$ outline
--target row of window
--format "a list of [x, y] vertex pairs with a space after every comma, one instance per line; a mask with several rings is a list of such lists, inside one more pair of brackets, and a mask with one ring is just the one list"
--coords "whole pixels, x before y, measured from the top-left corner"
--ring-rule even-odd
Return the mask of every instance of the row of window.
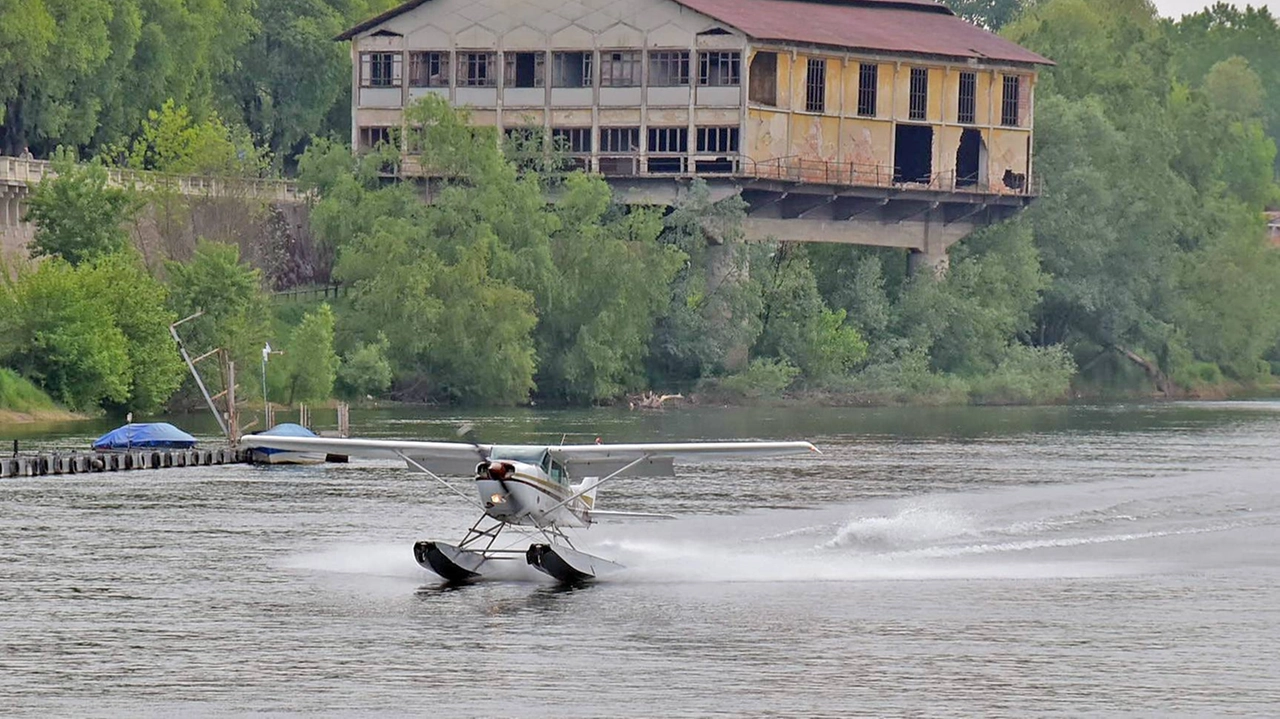
[[[694, 130], [694, 147], [697, 154], [727, 154], [739, 152], [739, 127], [699, 127]], [[642, 135], [639, 127], [600, 127], [599, 132], [599, 152], [603, 154], [637, 154], [643, 151], [640, 142]], [[647, 151], [652, 154], [687, 154], [690, 148], [688, 127], [649, 127], [647, 131]], [[596, 146], [595, 137], [593, 128], [552, 128], [551, 139], [557, 149], [570, 154], [591, 154]], [[360, 132], [360, 147], [367, 149], [393, 140], [392, 127], [361, 127]], [[538, 130], [527, 128], [506, 128], [507, 137], [520, 139], [526, 143], [536, 140]]]
[[[752, 57], [749, 101], [777, 107], [777, 53], [759, 52]], [[806, 69], [804, 107], [805, 111], [815, 113], [827, 113], [827, 60], [822, 58], [807, 58]], [[879, 65], [875, 63], [860, 63], [858, 70], [857, 116], [877, 117], [879, 77]], [[926, 121], [928, 108], [929, 80], [928, 69], [919, 67], [910, 69], [908, 107], [909, 120]], [[1020, 126], [1022, 118], [1022, 85], [1020, 76], [1003, 76], [1001, 111], [1001, 124], [1007, 126]], [[961, 124], [974, 124], [976, 120], [976, 72], [962, 72], [960, 76], [957, 119]]]
[[[450, 87], [451, 80], [459, 87], [490, 87], [541, 88], [550, 80], [552, 88], [591, 88], [597, 80], [595, 53], [590, 51], [551, 52], [550, 79], [547, 70], [547, 52], [517, 52], [459, 51], [454, 55], [447, 51], [417, 51], [409, 53], [409, 87]], [[601, 87], [640, 87], [644, 82], [643, 72], [647, 58], [648, 86], [688, 87], [694, 79], [691, 74], [694, 65], [691, 52], [686, 50], [620, 50], [599, 52], [598, 82]], [[736, 86], [740, 84], [741, 53], [734, 51], [710, 51], [696, 53], [697, 84], [704, 86]], [[402, 52], [365, 52], [360, 54], [362, 87], [399, 88], [404, 81]], [[450, 72], [451, 59], [456, 63], [456, 71]]]
[[[694, 147], [697, 154], [716, 154], [737, 153], [739, 149], [739, 127], [698, 127], [694, 133]], [[600, 127], [598, 149], [600, 154], [636, 154], [644, 151], [640, 142], [642, 135], [641, 129], [637, 127]], [[690, 148], [688, 127], [649, 127], [647, 131], [647, 152], [653, 154], [687, 154]], [[595, 150], [594, 135], [592, 128], [552, 128], [551, 133], [552, 141], [559, 150], [572, 154], [590, 154]], [[510, 137], [533, 132], [525, 128], [508, 128], [505, 133]]]

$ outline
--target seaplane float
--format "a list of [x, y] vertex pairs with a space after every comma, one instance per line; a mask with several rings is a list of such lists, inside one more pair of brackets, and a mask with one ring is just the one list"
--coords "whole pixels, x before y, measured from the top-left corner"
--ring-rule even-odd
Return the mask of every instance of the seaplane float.
[[[427, 475], [481, 510], [481, 515], [456, 545], [434, 540], [416, 542], [412, 551], [417, 562], [450, 582], [464, 583], [480, 579], [495, 562], [522, 561], [563, 583], [581, 582], [622, 567], [618, 563], [577, 550], [564, 530], [589, 527], [602, 518], [670, 518], [666, 515], [600, 510], [595, 506], [599, 487], [619, 477], [675, 477], [675, 462], [769, 457], [818, 453], [817, 447], [806, 441], [689, 442], [625, 444], [500, 445], [475, 442], [410, 441], [375, 439], [275, 436], [260, 434], [241, 437], [241, 448], [402, 460], [410, 469]], [[444, 480], [442, 476], [472, 476], [478, 501]], [[525, 550], [497, 542], [503, 532], [516, 532], [531, 541]]]

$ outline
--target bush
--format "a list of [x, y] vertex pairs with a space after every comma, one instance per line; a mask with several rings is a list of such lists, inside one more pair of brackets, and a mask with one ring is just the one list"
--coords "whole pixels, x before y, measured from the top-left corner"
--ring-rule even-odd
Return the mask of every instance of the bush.
[[393, 378], [393, 371], [387, 356], [389, 343], [385, 335], [380, 335], [377, 342], [363, 344], [358, 348], [345, 356], [338, 370], [338, 391], [345, 398], [356, 399], [379, 395], [386, 391], [390, 386]]
[[970, 380], [970, 391], [971, 401], [977, 404], [1032, 404], [1049, 402], [1063, 399], [1069, 390], [1071, 379], [1076, 371], [1076, 365], [1069, 352], [1061, 345], [1039, 348], [1022, 345], [1013, 345], [1008, 348], [1006, 355], [993, 372]]
[[1225, 379], [1222, 371], [1217, 364], [1210, 362], [1192, 362], [1180, 368], [1175, 372], [1172, 378], [1175, 384], [1186, 390], [1196, 390], [1221, 384]]
[[845, 392], [858, 401], [871, 404], [908, 404], [937, 405], [964, 404], [968, 398], [969, 385], [963, 378], [933, 371], [929, 365], [929, 358], [924, 350], [914, 348], [893, 358], [872, 365], [832, 390]]
[[758, 358], [751, 361], [746, 370], [719, 380], [715, 387], [728, 393], [749, 399], [758, 399], [778, 397], [786, 390], [800, 373], [800, 369], [786, 360]]

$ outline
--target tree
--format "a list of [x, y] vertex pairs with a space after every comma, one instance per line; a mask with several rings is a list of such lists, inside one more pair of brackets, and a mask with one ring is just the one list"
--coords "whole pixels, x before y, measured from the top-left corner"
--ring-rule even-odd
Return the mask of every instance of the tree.
[[350, 55], [347, 47], [332, 41], [341, 31], [396, 4], [396, 0], [259, 0], [253, 8], [256, 30], [237, 55], [238, 72], [223, 75], [224, 95], [257, 138], [274, 154], [286, 159], [301, 150], [308, 138], [336, 133], [343, 134], [349, 129]]
[[137, 252], [131, 250], [101, 257], [83, 268], [83, 283], [87, 294], [109, 310], [116, 326], [124, 335], [129, 363], [129, 392], [126, 400], [113, 402], [108, 408], [118, 411], [154, 412], [164, 405], [181, 384], [186, 372], [168, 328], [177, 318], [167, 306], [168, 288], [151, 276]]
[[1239, 56], [1232, 57], [1214, 64], [1204, 79], [1204, 91], [1212, 105], [1236, 117], [1253, 118], [1260, 116], [1264, 108], [1265, 91], [1260, 77], [1250, 68], [1247, 60]]
[[175, 0], [13, 0], [0, 9], [0, 80], [0, 148], [13, 155], [27, 142], [40, 154], [60, 145], [95, 150], [114, 144], [137, 127], [148, 111], [158, 108], [167, 98], [190, 108], [198, 121], [219, 106], [214, 90], [219, 78], [239, 72], [235, 55], [255, 29], [251, 0], [217, 0], [213, 2], [188, 3]]
[[750, 275], [751, 248], [741, 240], [746, 203], [736, 196], [712, 203], [705, 182], [695, 181], [687, 194], [664, 220], [663, 240], [688, 257], [669, 287], [669, 304], [657, 324], [651, 343], [649, 366], [652, 384], [687, 382], [746, 367], [748, 350], [761, 332], [762, 293], [759, 283]]
[[[239, 249], [234, 245], [202, 240], [197, 245], [193, 258], [185, 263], [170, 261], [165, 266], [168, 274], [169, 305], [178, 317], [185, 318], [202, 311], [200, 317], [183, 325], [183, 339], [192, 349], [201, 353], [217, 348], [225, 348], [241, 368], [257, 367], [260, 349], [269, 337], [270, 323], [268, 300], [263, 290], [260, 272], [240, 262]], [[261, 393], [257, 383], [245, 379], [243, 397]], [[252, 372], [240, 376], [252, 378]]]
[[269, 163], [264, 151], [255, 147], [247, 131], [228, 127], [215, 112], [197, 123], [185, 106], [177, 106], [173, 100], [167, 100], [158, 111], [153, 110], [148, 113], [132, 143], [116, 152], [126, 158], [126, 164], [133, 169], [152, 170], [167, 173], [257, 177], [265, 172]]
[[30, 250], [32, 256], [52, 256], [61, 257], [74, 265], [121, 250], [130, 242], [123, 224], [132, 220], [141, 208], [136, 193], [129, 189], [109, 186], [109, 172], [99, 163], [77, 164], [73, 153], [61, 148], [52, 163], [57, 176], [43, 178], [30, 198], [24, 220], [35, 224], [37, 229]]
[[390, 387], [393, 379], [392, 367], [387, 358], [389, 343], [384, 333], [379, 335], [376, 341], [362, 344], [353, 351], [344, 356], [338, 371], [337, 383], [341, 396], [357, 399], [381, 394]]
[[539, 359], [538, 384], [541, 395], [561, 401], [590, 402], [611, 399], [646, 386], [644, 363], [655, 323], [667, 308], [669, 284], [686, 259], [677, 248], [657, 242], [663, 228], [660, 216], [648, 210], [625, 211], [611, 206], [611, 191], [602, 178], [575, 173], [568, 177], [554, 211], [560, 225], [550, 238], [554, 275], [546, 284], [528, 287], [537, 300], [539, 322], [535, 334]]
[[845, 323], [846, 310], [830, 310], [821, 296], [804, 246], [790, 244], [775, 244], [770, 256], [752, 265], [753, 275], [762, 277], [763, 299], [762, 331], [753, 348], [752, 356], [780, 358], [797, 367], [807, 379], [816, 384], [845, 375], [866, 357], [868, 345], [856, 328]]
[[116, 323], [111, 308], [90, 291], [90, 285], [83, 281], [86, 270], [78, 270], [63, 260], [55, 258], [41, 263], [35, 271], [21, 276], [7, 288], [8, 306], [0, 319], [0, 361], [34, 382], [61, 403], [74, 410], [91, 410], [103, 404], [127, 404], [130, 395], [131, 371], [127, 337]]
[[1014, 19], [1017, 14], [1025, 5], [1034, 0], [946, 0], [946, 4], [952, 8], [957, 14], [967, 20], [994, 32], [999, 30]]
[[323, 402], [331, 398], [340, 360], [334, 350], [334, 315], [328, 304], [322, 304], [319, 308], [304, 315], [301, 322], [292, 332], [286, 348], [285, 363], [288, 404]]

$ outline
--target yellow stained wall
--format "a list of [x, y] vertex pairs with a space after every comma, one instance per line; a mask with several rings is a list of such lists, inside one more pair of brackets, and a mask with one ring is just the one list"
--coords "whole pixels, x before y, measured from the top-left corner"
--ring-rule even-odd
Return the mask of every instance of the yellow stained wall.
[[[1003, 73], [961, 64], [943, 65], [905, 62], [879, 62], [876, 118], [857, 117], [859, 71], [863, 61], [855, 57], [806, 52], [779, 47], [760, 49], [777, 53], [777, 107], [766, 107], [749, 102], [743, 152], [762, 166], [779, 157], [852, 163], [860, 179], [884, 178], [892, 173], [896, 122], [934, 125], [933, 172], [947, 177], [954, 172], [961, 135], [966, 128], [981, 131], [989, 165], [985, 171], [993, 189], [1000, 190], [1006, 169], [1018, 174], [1027, 173], [1027, 141], [1031, 132], [1029, 119], [1020, 129], [993, 126], [999, 119]], [[810, 113], [805, 110], [807, 61], [811, 56], [827, 59], [825, 113]], [[930, 74], [926, 120], [909, 119], [911, 68], [925, 66]], [[958, 125], [959, 73], [967, 71], [976, 73], [975, 124]]]

